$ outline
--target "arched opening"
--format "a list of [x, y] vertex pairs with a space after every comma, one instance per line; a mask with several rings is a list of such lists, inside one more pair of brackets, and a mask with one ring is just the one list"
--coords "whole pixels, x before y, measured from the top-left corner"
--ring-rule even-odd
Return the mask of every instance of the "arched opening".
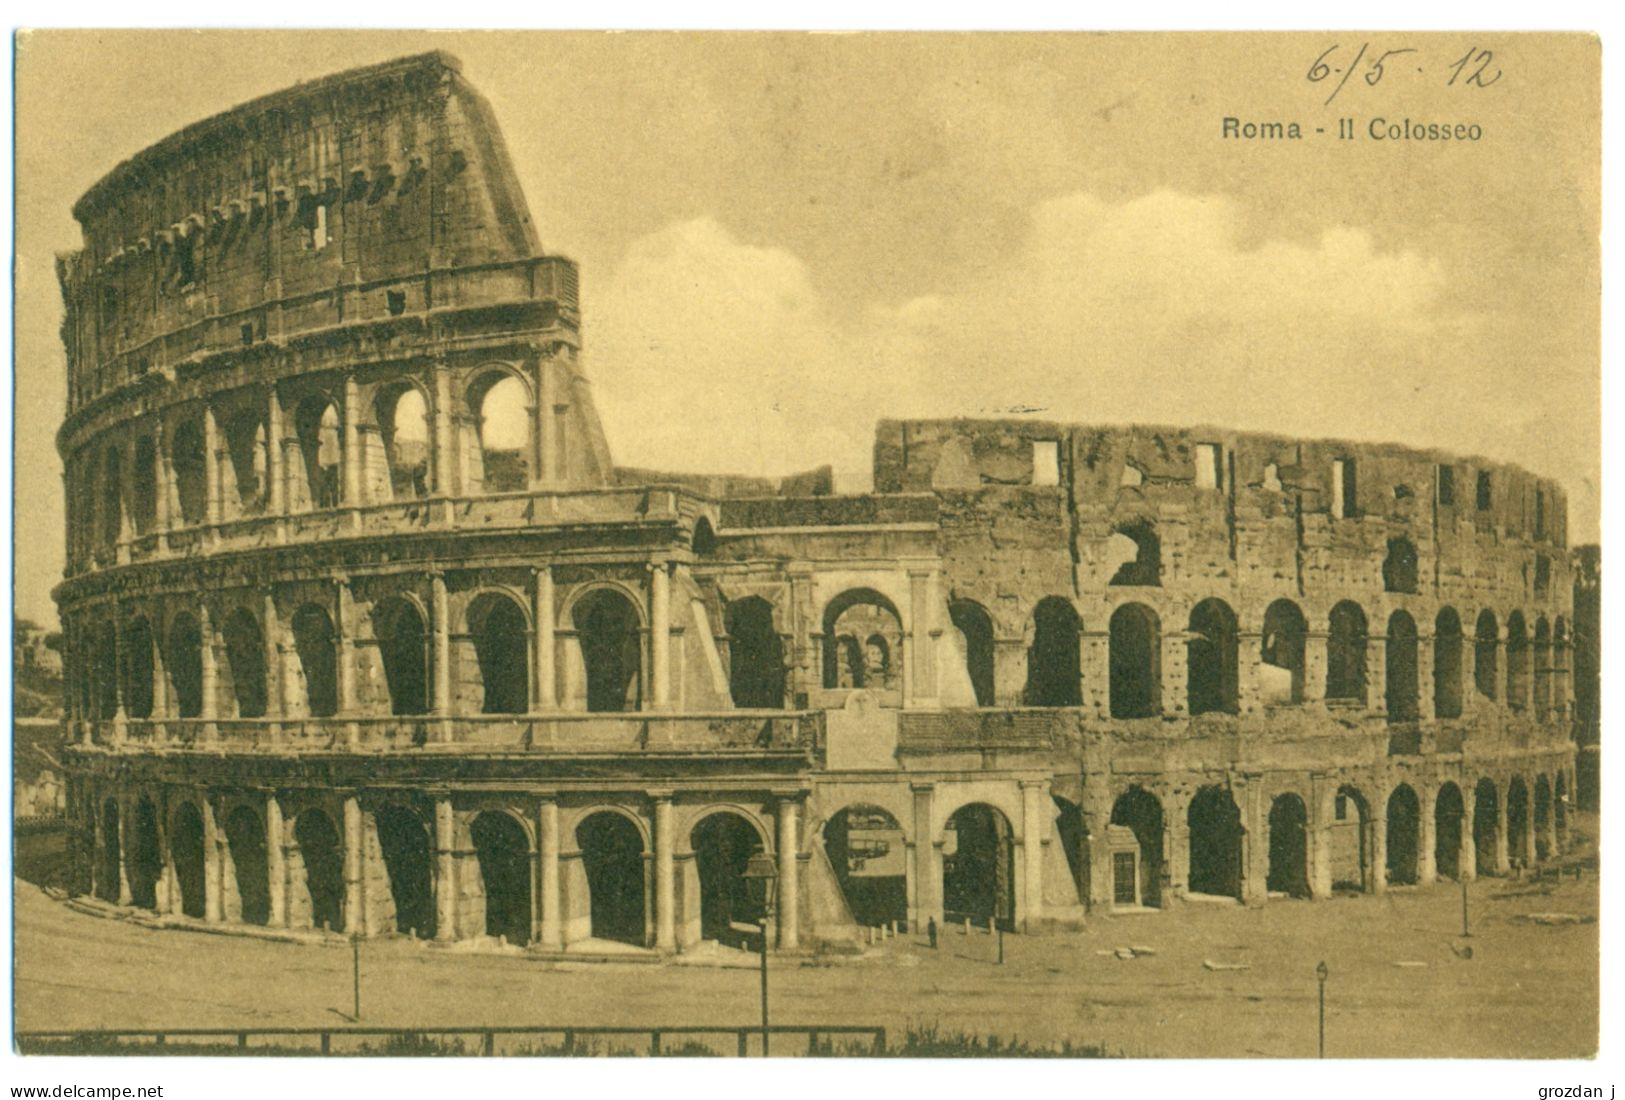
[[265, 832], [258, 814], [246, 806], [238, 806], [226, 817], [225, 830], [230, 859], [235, 872], [237, 912], [228, 916], [235, 916], [244, 923], [262, 925], [269, 922], [269, 891]]
[[200, 626], [195, 618], [182, 612], [171, 623], [165, 661], [177, 713], [180, 718], [199, 718], [202, 708], [202, 642]]
[[1141, 718], [1153, 716], [1160, 711], [1160, 624], [1154, 611], [1142, 604], [1127, 604], [1117, 608], [1109, 622], [1110, 711], [1113, 718]]
[[98, 896], [107, 901], [114, 903], [119, 902], [121, 851], [120, 819], [117, 801], [113, 799], [106, 799], [101, 810], [103, 832], [99, 871], [97, 878]]
[[1418, 685], [1418, 633], [1414, 620], [1406, 611], [1394, 611], [1388, 621], [1385, 651], [1385, 698], [1387, 714], [1390, 721], [1408, 721], [1419, 717]]
[[587, 709], [591, 712], [618, 712], [638, 709], [641, 704], [641, 660], [640, 621], [637, 610], [625, 595], [614, 589], [600, 588], [586, 594], [575, 604], [572, 613], [586, 675]]
[[640, 946], [646, 944], [647, 906], [645, 846], [640, 831], [630, 820], [618, 813], [603, 811], [587, 816], [577, 828], [576, 833], [589, 893], [591, 934], [594, 938], [619, 941]]
[[731, 931], [730, 923], [759, 924], [762, 920], [762, 907], [751, 896], [743, 873], [750, 857], [763, 849], [761, 838], [754, 827], [738, 814], [724, 811], [708, 815], [693, 828], [690, 842], [695, 853], [700, 890], [701, 934], [703, 938], [733, 943], [741, 941], [742, 934]]
[[990, 919], [1006, 930], [1014, 931], [1013, 829], [1002, 812], [987, 803], [972, 803], [958, 809], [948, 820], [943, 848], [943, 882], [945, 919], [951, 923], [969, 918], [973, 924], [986, 925]]
[[1208, 713], [1235, 713], [1238, 709], [1238, 626], [1235, 614], [1224, 601], [1211, 597], [1202, 601], [1191, 612], [1188, 625], [1189, 638], [1187, 642], [1188, 708], [1192, 716]]
[[1415, 791], [1408, 785], [1400, 783], [1391, 794], [1387, 805], [1386, 826], [1387, 878], [1392, 886], [1417, 883], [1420, 830], [1420, 807]]
[[1526, 866], [1528, 862], [1529, 844], [1529, 797], [1525, 781], [1520, 777], [1513, 777], [1508, 786], [1507, 803], [1507, 825], [1509, 852], [1511, 859], [1520, 866]]
[[482, 690], [481, 714], [524, 714], [529, 707], [528, 625], [524, 612], [516, 601], [504, 595], [485, 593], [476, 598], [469, 607], [468, 619]]
[[1475, 785], [1473, 832], [1477, 870], [1480, 875], [1492, 874], [1497, 868], [1497, 837], [1499, 826], [1499, 794], [1496, 784], [1488, 778], [1483, 778]]
[[182, 802], [176, 809], [169, 843], [171, 860], [180, 896], [179, 900], [181, 911], [185, 916], [201, 919], [205, 916], [205, 870], [204, 829], [200, 811], [190, 802]]
[[1534, 706], [1537, 717], [1543, 721], [1549, 716], [1551, 699], [1551, 655], [1550, 626], [1545, 617], [1539, 617], [1535, 624], [1533, 653], [1534, 663]]
[[1550, 785], [1546, 775], [1542, 774], [1536, 777], [1534, 792], [1534, 805], [1533, 822], [1536, 857], [1537, 861], [1545, 861], [1552, 856], [1548, 839], [1551, 822], [1551, 796]]
[[[1151, 907], [1161, 907], [1164, 866], [1164, 817], [1161, 802], [1153, 795], [1138, 786], [1130, 788], [1116, 800], [1111, 811], [1110, 825], [1130, 829], [1139, 849], [1135, 867], [1114, 854], [1113, 862], [1113, 899], [1117, 906], [1132, 904], [1136, 884], [1140, 904]], [[1129, 881], [1129, 875], [1138, 875], [1138, 884]]]
[[308, 711], [312, 717], [327, 717], [336, 714], [338, 706], [337, 679], [337, 639], [331, 619], [323, 607], [307, 603], [297, 610], [292, 621], [295, 650], [303, 673]]
[[137, 532], [144, 535], [155, 527], [158, 491], [156, 446], [152, 436], [141, 436], [135, 444], [133, 455], [131, 512]]
[[1388, 540], [1386, 556], [1382, 568], [1382, 573], [1385, 591], [1396, 593], [1416, 593], [1418, 589], [1418, 556], [1416, 548], [1409, 539], [1398, 537]]
[[1497, 621], [1493, 612], [1486, 609], [1480, 613], [1476, 621], [1474, 645], [1474, 680], [1476, 692], [1486, 698], [1493, 699], [1497, 697], [1497, 660], [1499, 637]]
[[471, 470], [472, 492], [499, 493], [527, 489], [531, 475], [530, 465], [531, 415], [529, 390], [519, 378], [501, 371], [492, 371], [477, 379], [469, 389], [469, 406], [474, 417], [478, 441], [479, 470]]
[[105, 545], [112, 547], [122, 536], [123, 510], [122, 477], [122, 456], [116, 447], [107, 449], [104, 455], [102, 486], [102, 539]]
[[881, 694], [883, 702], [895, 704], [901, 700], [901, 662], [895, 658], [902, 653], [902, 617], [888, 598], [873, 589], [861, 588], [845, 591], [828, 602], [823, 615], [824, 638], [838, 640], [834, 648], [826, 645], [824, 653], [824, 687], [828, 689], [847, 686], [867, 689]]
[[207, 510], [207, 482], [205, 449], [202, 430], [196, 418], [181, 422], [176, 426], [171, 443], [171, 459], [175, 485], [176, 501], [185, 525], [192, 526], [204, 523]]
[[235, 489], [231, 496], [237, 514], [247, 515], [258, 514], [264, 510], [269, 490], [269, 449], [265, 423], [256, 413], [244, 411], [235, 416], [226, 423], [224, 438]]
[[1024, 702], [1031, 706], [1069, 707], [1081, 705], [1080, 635], [1082, 626], [1077, 613], [1070, 601], [1060, 597], [1051, 596], [1043, 599], [1035, 606], [1033, 642], [1028, 652], [1028, 666]]
[[1207, 786], [1200, 789], [1190, 804], [1188, 812], [1190, 866], [1188, 884], [1190, 893], [1241, 898], [1242, 830], [1239, 810], [1227, 788]]
[[156, 809], [150, 798], [143, 796], [137, 801], [129, 873], [130, 886], [134, 905], [151, 910], [157, 909], [157, 884], [162, 874], [162, 854]]
[[257, 619], [245, 609], [239, 609], [227, 617], [223, 630], [228, 665], [231, 676], [232, 688], [239, 718], [263, 717], [266, 711], [267, 691], [264, 639]]
[[1460, 789], [1451, 781], [1441, 785], [1435, 801], [1435, 832], [1434, 861], [1438, 875], [1458, 880], [1461, 874], [1460, 857], [1462, 848], [1465, 807]]
[[1551, 695], [1552, 705], [1560, 719], [1567, 714], [1569, 697], [1570, 655], [1568, 630], [1564, 619], [1559, 615], [1554, 624], [1552, 652]]
[[118, 666], [118, 646], [114, 625], [105, 622], [98, 630], [93, 671], [97, 717], [103, 720], [113, 719], [116, 715], [119, 703]]
[[1508, 617], [1506, 651], [1507, 656], [1506, 699], [1508, 707], [1514, 710], [1522, 710], [1527, 706], [1529, 694], [1529, 644], [1524, 619], [1521, 612], [1515, 611]]
[[728, 603], [725, 615], [725, 628], [728, 638], [730, 694], [734, 705], [743, 708], [783, 709], [785, 693], [785, 666], [783, 641], [774, 625], [773, 605], [761, 597], [753, 596]]
[[401, 384], [384, 389], [375, 401], [375, 414], [380, 430], [388, 470], [391, 498], [398, 501], [429, 496], [430, 438], [427, 403], [422, 391], [410, 384]]
[[979, 604], [971, 600], [957, 599], [949, 602], [950, 621], [960, 635], [966, 670], [978, 707], [989, 707], [995, 705], [994, 655], [994, 637], [992, 621], [986, 610]]
[[707, 517], [701, 516], [696, 520], [691, 539], [691, 549], [694, 554], [701, 556], [709, 555], [715, 552], [717, 547], [717, 539], [712, 525]]
[[314, 509], [336, 508], [341, 503], [341, 470], [343, 455], [343, 443], [339, 413], [334, 403], [322, 397], [309, 397], [298, 406], [295, 418], [297, 436], [305, 471], [308, 506]]
[[886, 810], [870, 805], [858, 805], [843, 809], [830, 818], [823, 830], [826, 853], [853, 918], [859, 924], [869, 928], [907, 920], [906, 861], [906, 839], [897, 821]]
[[338, 931], [344, 929], [344, 893], [342, 852], [338, 834], [327, 814], [320, 810], [310, 809], [298, 815], [294, 830], [298, 857], [304, 868], [303, 884], [306, 904], [298, 907], [308, 912], [309, 927]]
[[1284, 793], [1273, 800], [1269, 814], [1269, 859], [1266, 887], [1269, 892], [1283, 894], [1296, 898], [1307, 898], [1309, 894], [1308, 855], [1308, 817], [1306, 807], [1301, 797], [1294, 793]]
[[485, 934], [521, 946], [529, 942], [532, 920], [530, 858], [528, 839], [524, 830], [513, 817], [503, 812], [487, 811], [479, 814], [472, 822], [470, 832], [483, 886], [485, 910]]
[[1107, 549], [1110, 563], [1119, 564], [1108, 583], [1114, 586], [1159, 586], [1161, 569], [1160, 540], [1151, 521], [1139, 520], [1118, 525], [1109, 539]]
[[1307, 634], [1307, 622], [1301, 610], [1291, 600], [1281, 599], [1273, 602], [1267, 609], [1264, 617], [1261, 644], [1260, 684], [1264, 702], [1268, 704], [1301, 703], [1304, 697], [1305, 642]]
[[146, 719], [151, 717], [153, 708], [154, 644], [151, 628], [145, 618], [137, 618], [126, 627], [123, 647], [125, 698], [126, 714], [133, 719]]
[[420, 816], [404, 806], [390, 805], [377, 810], [375, 821], [380, 849], [385, 867], [395, 911], [395, 931], [421, 939], [433, 939], [436, 933], [436, 913], [433, 890], [432, 853], [428, 830]]
[[1335, 794], [1333, 819], [1326, 833], [1333, 890], [1366, 891], [1370, 884], [1371, 816], [1365, 798], [1353, 787], [1343, 785]]
[[1353, 602], [1343, 601], [1333, 607], [1329, 619], [1326, 699], [1364, 702], [1366, 695], [1366, 658], [1367, 624], [1363, 610]]
[[392, 715], [420, 715], [428, 712], [428, 659], [426, 631], [422, 614], [411, 601], [399, 598], [383, 601], [373, 613], [374, 632], [377, 639]]
[[1434, 710], [1436, 718], [1456, 718], [1462, 715], [1462, 656], [1463, 644], [1462, 625], [1456, 610], [1446, 607], [1438, 613], [1435, 624], [1433, 676], [1434, 680]]
[[1568, 793], [1565, 775], [1561, 771], [1556, 774], [1554, 782], [1553, 808], [1555, 833], [1558, 849], [1557, 856], [1568, 847]]

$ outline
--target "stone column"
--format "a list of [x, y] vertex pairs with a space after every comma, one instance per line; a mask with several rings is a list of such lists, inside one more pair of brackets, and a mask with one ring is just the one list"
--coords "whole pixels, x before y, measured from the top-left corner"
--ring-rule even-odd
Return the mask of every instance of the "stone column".
[[534, 652], [534, 708], [539, 711], [551, 711], [557, 708], [555, 663], [556, 657], [554, 626], [554, 587], [551, 567], [544, 565], [533, 570], [533, 603], [532, 614], [535, 635]]
[[280, 622], [273, 593], [268, 590], [263, 597], [263, 632], [264, 658], [266, 669], [266, 718], [274, 720], [283, 718], [288, 712], [285, 695], [288, 677], [283, 666]]
[[1416, 785], [1419, 801], [1417, 870], [1418, 885], [1432, 885], [1437, 880], [1436, 847], [1437, 824], [1435, 799], [1437, 787], [1433, 784], [1419, 780]]
[[[431, 574], [432, 593], [433, 671], [433, 712], [436, 717], [447, 718], [452, 714], [450, 652], [449, 606], [444, 575], [438, 572]], [[441, 739], [449, 739], [450, 730], [447, 724], [441, 731]]]
[[778, 947], [782, 950], [795, 950], [799, 944], [800, 889], [799, 880], [799, 831], [797, 825], [798, 802], [793, 797], [781, 797], [777, 804], [778, 830], [778, 870], [779, 878], [777, 915]]
[[904, 638], [904, 671], [908, 690], [909, 702], [916, 705], [934, 703], [937, 695], [935, 646], [933, 632], [936, 625], [935, 606], [936, 576], [934, 572], [910, 570], [909, 575], [910, 596], [909, 613], [909, 629]]
[[220, 923], [224, 920], [222, 889], [223, 885], [223, 869], [221, 861], [222, 838], [217, 824], [214, 799], [207, 793], [199, 800], [203, 821], [205, 920], [211, 923]]
[[548, 797], [540, 801], [538, 811], [538, 870], [540, 923], [538, 941], [542, 948], [548, 950], [560, 950], [563, 945], [561, 914], [559, 808], [555, 799]]
[[[1477, 848], [1475, 840], [1475, 792], [1470, 788], [1463, 788], [1463, 809], [1458, 860], [1462, 879], [1470, 882], [1477, 878]], [[1467, 783], [1464, 777], [1462, 784]]]
[[1028, 932], [1037, 932], [1044, 913], [1043, 870], [1043, 846], [1045, 838], [1045, 822], [1043, 812], [1043, 802], [1048, 792], [1048, 782], [1023, 780], [1020, 784], [1022, 796], [1022, 885], [1019, 927]]
[[1508, 797], [1510, 785], [1497, 785], [1495, 844], [1495, 873], [1504, 875], [1510, 872], [1510, 863], [1508, 829]]
[[1329, 831], [1335, 818], [1336, 786], [1334, 777], [1318, 773], [1311, 776], [1309, 797], [1307, 831], [1310, 894], [1312, 899], [1323, 900], [1331, 897], [1333, 880], [1329, 839]]
[[934, 790], [933, 784], [911, 784], [914, 809], [913, 834], [913, 851], [915, 867], [916, 909], [908, 915], [910, 930], [925, 928], [928, 920], [935, 918], [940, 926], [943, 919], [940, 880], [940, 853], [932, 825]]
[[206, 602], [200, 602], [198, 606], [201, 669], [200, 678], [200, 718], [206, 722], [211, 722], [217, 717], [217, 682], [216, 655], [214, 647], [214, 634], [210, 612]]
[[655, 890], [656, 948], [664, 953], [676, 950], [676, 899], [674, 854], [675, 844], [672, 791], [651, 791], [650, 795], [654, 802]]
[[345, 891], [345, 931], [350, 934], [364, 932], [365, 926], [363, 883], [364, 879], [364, 833], [361, 810], [356, 795], [350, 792], [343, 799], [343, 820], [344, 838], [343, 871]]
[[1387, 865], [1386, 806], [1392, 792], [1390, 787], [1382, 786], [1377, 789], [1371, 812], [1371, 843], [1369, 847], [1371, 855], [1371, 865], [1369, 869], [1371, 894], [1385, 894], [1388, 884]]
[[1242, 870], [1241, 899], [1245, 904], [1258, 905], [1266, 903], [1268, 895], [1267, 888], [1269, 845], [1268, 834], [1268, 808], [1264, 805], [1262, 776], [1250, 775], [1243, 780], [1232, 785], [1233, 796], [1238, 796], [1238, 809], [1241, 815]]
[[220, 479], [220, 465], [222, 458], [219, 448], [219, 436], [212, 407], [205, 406], [203, 422], [204, 429], [205, 484], [206, 500], [205, 523], [212, 528], [221, 522], [222, 497]]
[[1549, 797], [1548, 809], [1544, 827], [1541, 831], [1544, 835], [1549, 859], [1555, 859], [1560, 856], [1561, 850], [1559, 846], [1555, 822], [1557, 817], [1556, 798], [1555, 794]]
[[655, 562], [650, 565], [650, 649], [652, 710], [664, 710], [670, 705], [670, 580], [667, 563]]
[[273, 927], [287, 927], [287, 880], [283, 814], [276, 793], [272, 791], [266, 793], [265, 800], [267, 873], [269, 893], [269, 924]]
[[168, 442], [161, 417], [155, 420], [154, 439], [155, 529], [160, 535], [160, 546], [167, 545], [164, 537], [171, 528], [172, 521], [171, 517], [173, 481], [168, 452]]
[[432, 371], [433, 406], [431, 410], [433, 445], [432, 457], [433, 491], [436, 496], [447, 497], [456, 495], [455, 462], [452, 433], [450, 372], [444, 363], [436, 363]]
[[1304, 644], [1303, 697], [1305, 702], [1322, 701], [1326, 698], [1328, 645], [1328, 634], [1323, 630], [1311, 629], [1305, 633]]
[[1521, 859], [1525, 868], [1533, 867], [1537, 862], [1537, 852], [1535, 840], [1536, 823], [1535, 814], [1534, 783], [1526, 783], [1525, 826], [1523, 831]]
[[129, 869], [129, 854], [133, 833], [134, 815], [132, 811], [133, 801], [128, 792], [120, 792], [117, 798], [119, 818], [119, 830], [117, 850], [118, 862], [118, 905], [129, 906], [133, 901], [133, 893], [130, 886]]
[[288, 509], [283, 436], [284, 430], [282, 406], [276, 389], [273, 385], [268, 391], [267, 410], [267, 452], [268, 510], [271, 515], [279, 518], [285, 515]]
[[335, 579], [335, 607], [337, 612], [335, 625], [336, 669], [337, 676], [336, 691], [336, 711], [341, 716], [354, 714], [358, 710], [355, 695], [355, 659], [352, 623], [353, 615], [351, 590], [348, 576], [341, 576]]
[[541, 457], [537, 475], [546, 485], [555, 486], [564, 480], [563, 460], [566, 453], [562, 437], [564, 426], [562, 418], [555, 418], [558, 405], [557, 390], [557, 368], [548, 360], [540, 364], [538, 383], [537, 441]]
[[456, 940], [457, 881], [455, 843], [455, 818], [450, 798], [442, 795], [436, 798], [434, 824], [437, 871], [435, 882], [436, 922], [436, 939], [442, 942], [450, 942]]
[[1244, 714], [1256, 713], [1263, 705], [1261, 676], [1263, 636], [1261, 632], [1242, 630], [1237, 636], [1237, 698], [1239, 713]]
[[1171, 898], [1183, 899], [1189, 891], [1190, 874], [1189, 809], [1189, 798], [1170, 791], [1164, 802], [1164, 837], [1163, 852], [1169, 887], [1164, 893], [1164, 906], [1168, 904]]
[[346, 376], [343, 385], [342, 420], [342, 502], [345, 507], [353, 510], [362, 506], [361, 458], [359, 442], [358, 404], [359, 400], [357, 385], [353, 376]]

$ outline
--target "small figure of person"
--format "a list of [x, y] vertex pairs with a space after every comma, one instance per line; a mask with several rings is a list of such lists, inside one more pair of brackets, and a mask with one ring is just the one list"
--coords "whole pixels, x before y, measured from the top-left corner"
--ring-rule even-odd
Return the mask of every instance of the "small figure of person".
[[934, 917], [929, 918], [927, 928], [929, 947], [933, 949], [937, 948], [938, 933], [937, 924]]

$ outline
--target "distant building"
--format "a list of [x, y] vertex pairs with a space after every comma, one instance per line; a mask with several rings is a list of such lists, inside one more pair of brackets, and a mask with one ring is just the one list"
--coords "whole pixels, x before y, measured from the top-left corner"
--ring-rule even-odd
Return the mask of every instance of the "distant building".
[[1573, 555], [1575, 738], [1577, 744], [1576, 775], [1579, 806], [1594, 811], [1600, 810], [1600, 703], [1601, 608], [1600, 583], [1600, 545], [1590, 544], [1575, 548]]

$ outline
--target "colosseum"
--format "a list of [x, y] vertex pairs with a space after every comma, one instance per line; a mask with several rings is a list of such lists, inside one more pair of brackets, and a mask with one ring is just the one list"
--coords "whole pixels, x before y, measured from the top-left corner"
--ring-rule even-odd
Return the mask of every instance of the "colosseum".
[[434, 52], [304, 83], [187, 127], [114, 168], [75, 205], [84, 248], [60, 259], [69, 402], [58, 440], [66, 471], [68, 574], [56, 592], [66, 633], [73, 890], [187, 921], [522, 945], [533, 952], [690, 952], [765, 917], [745, 869], [775, 868], [777, 950], [839, 949], [883, 927], [969, 921], [1060, 934], [1101, 916], [1208, 902], [1255, 906], [1506, 873], [1562, 850], [1575, 761], [1570, 729], [1571, 588], [1565, 495], [1557, 484], [1501, 463], [1397, 446], [1240, 433], [1217, 427], [1102, 427], [1027, 419], [879, 422], [870, 493], [839, 495], [828, 467], [781, 479], [667, 473], [615, 466], [594, 408], [574, 263], [542, 250], [492, 111], [449, 56]]

